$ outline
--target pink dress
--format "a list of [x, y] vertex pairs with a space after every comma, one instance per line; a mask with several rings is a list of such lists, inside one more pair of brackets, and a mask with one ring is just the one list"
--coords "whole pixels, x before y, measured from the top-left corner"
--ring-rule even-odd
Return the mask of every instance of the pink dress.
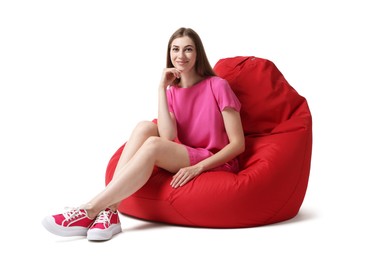
[[[225, 128], [221, 112], [226, 108], [231, 108], [239, 112], [242, 106], [226, 80], [216, 76], [212, 76], [207, 78], [188, 88], [182, 88], [178, 86], [170, 86], [167, 91], [167, 98], [169, 107], [169, 111], [173, 113], [177, 122], [177, 129], [179, 142], [186, 146], [190, 159], [191, 166], [203, 160], [216, 153], [229, 143], [229, 140]], [[224, 165], [212, 170], [223, 170], [235, 172], [239, 170], [237, 157]]]

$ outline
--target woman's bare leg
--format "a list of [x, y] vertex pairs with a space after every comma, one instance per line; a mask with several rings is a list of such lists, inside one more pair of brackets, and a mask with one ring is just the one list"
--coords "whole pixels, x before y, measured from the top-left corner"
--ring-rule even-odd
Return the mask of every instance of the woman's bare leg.
[[156, 124], [150, 121], [143, 121], [138, 123], [131, 135], [126, 145], [126, 149], [123, 149], [121, 155], [114, 172], [113, 178], [116, 178], [119, 174], [121, 168], [125, 166], [125, 165], [134, 155], [148, 138], [152, 136], [158, 136], [158, 129]]
[[117, 178], [112, 180], [103, 191], [90, 201], [85, 207], [88, 213], [89, 217], [94, 217], [102, 210], [112, 205], [116, 205], [122, 200], [131, 195], [143, 186], [150, 177], [155, 165], [173, 173], [175, 173], [180, 169], [190, 165], [187, 149], [183, 145], [157, 137], [149, 137], [126, 164], [120, 169]]
[[[118, 178], [120, 174], [122, 169], [131, 159], [134, 155], [148, 138], [152, 136], [158, 136], [158, 129], [156, 124], [150, 121], [143, 121], [138, 123], [132, 132], [130, 137], [125, 147], [122, 152], [113, 175], [112, 180]], [[117, 209], [120, 202], [114, 204], [109, 206], [110, 209], [115, 210]], [[86, 205], [81, 206], [86, 208]]]

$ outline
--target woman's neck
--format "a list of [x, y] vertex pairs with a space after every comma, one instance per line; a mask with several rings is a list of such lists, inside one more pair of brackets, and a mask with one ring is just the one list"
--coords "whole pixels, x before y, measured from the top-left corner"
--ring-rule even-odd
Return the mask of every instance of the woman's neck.
[[179, 84], [180, 87], [183, 88], [188, 88], [194, 85], [199, 82], [204, 78], [202, 77], [196, 73], [192, 73], [190, 74], [181, 74], [181, 78]]

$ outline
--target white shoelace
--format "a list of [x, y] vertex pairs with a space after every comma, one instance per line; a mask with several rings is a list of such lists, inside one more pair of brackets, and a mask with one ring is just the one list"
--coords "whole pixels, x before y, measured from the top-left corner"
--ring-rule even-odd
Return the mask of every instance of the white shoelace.
[[110, 222], [109, 216], [111, 212], [109, 211], [111, 210], [104, 210], [100, 212], [97, 217], [94, 223], [93, 224], [93, 225], [97, 223], [107, 224], [111, 223]]
[[74, 219], [80, 216], [85, 215], [85, 213], [79, 210], [81, 209], [77, 207], [74, 208], [70, 207], [65, 207], [66, 212], [63, 213], [63, 215], [67, 221], [68, 220]]

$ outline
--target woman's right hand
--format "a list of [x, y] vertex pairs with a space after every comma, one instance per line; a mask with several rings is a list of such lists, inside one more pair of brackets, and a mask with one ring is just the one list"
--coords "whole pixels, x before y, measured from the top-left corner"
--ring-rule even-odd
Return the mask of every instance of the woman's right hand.
[[165, 68], [162, 75], [160, 87], [165, 89], [166, 88], [177, 78], [181, 78], [180, 77], [181, 72], [175, 68]]

